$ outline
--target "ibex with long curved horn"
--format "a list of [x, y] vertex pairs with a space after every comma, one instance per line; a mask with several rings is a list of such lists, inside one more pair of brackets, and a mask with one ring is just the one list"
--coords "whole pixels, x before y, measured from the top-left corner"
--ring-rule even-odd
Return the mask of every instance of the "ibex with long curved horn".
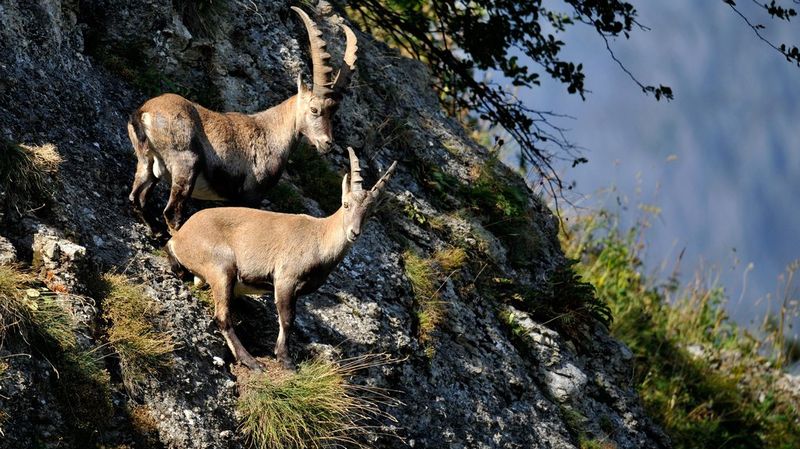
[[284, 366], [292, 366], [286, 345], [294, 322], [296, 302], [299, 296], [316, 291], [342, 259], [361, 232], [362, 224], [367, 217], [396, 166], [395, 161], [370, 191], [363, 190], [358, 159], [352, 149], [348, 148], [351, 165], [350, 173], [344, 176], [342, 187], [342, 207], [331, 216], [324, 218], [232, 207], [206, 209], [193, 215], [168, 241], [166, 249], [175, 272], [185, 268], [196, 276], [196, 282], [209, 284], [214, 298], [215, 308], [214, 317], [236, 359], [252, 369], [260, 369], [260, 365], [241, 344], [233, 329], [229, 314], [229, 303], [236, 294], [262, 293], [272, 286], [278, 313], [280, 330], [275, 349], [275, 355]]
[[162, 176], [171, 180], [171, 190], [163, 215], [172, 232], [180, 227], [183, 204], [190, 198], [235, 200], [248, 205], [256, 205], [266, 190], [276, 184], [300, 135], [307, 137], [322, 155], [327, 152], [332, 140], [331, 118], [343, 96], [355, 68], [357, 44], [355, 35], [349, 27], [342, 25], [347, 40], [342, 66], [334, 80], [330, 79], [329, 55], [321, 32], [307, 14], [297, 7], [292, 7], [304, 23], [308, 33], [313, 70], [313, 88], [307, 90], [299, 75], [297, 81], [298, 93], [280, 104], [261, 112], [248, 115], [233, 112], [223, 113], [214, 112], [175, 94], [165, 94], [147, 101], [131, 115], [128, 130], [138, 161], [130, 199], [136, 209], [142, 211], [152, 188]]

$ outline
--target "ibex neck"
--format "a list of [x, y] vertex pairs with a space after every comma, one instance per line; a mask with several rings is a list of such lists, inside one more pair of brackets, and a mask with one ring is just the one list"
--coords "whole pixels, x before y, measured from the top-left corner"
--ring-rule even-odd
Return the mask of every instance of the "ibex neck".
[[263, 130], [265, 130], [271, 137], [273, 148], [284, 149], [284, 155], [288, 157], [288, 153], [293, 147], [299, 135], [296, 124], [296, 112], [297, 96], [294, 95], [281, 103], [261, 112], [257, 113], [252, 116]]
[[335, 213], [323, 219], [325, 223], [320, 250], [323, 257], [327, 262], [334, 265], [339, 263], [344, 257], [352, 244], [347, 239], [344, 224], [345, 210], [340, 207]]

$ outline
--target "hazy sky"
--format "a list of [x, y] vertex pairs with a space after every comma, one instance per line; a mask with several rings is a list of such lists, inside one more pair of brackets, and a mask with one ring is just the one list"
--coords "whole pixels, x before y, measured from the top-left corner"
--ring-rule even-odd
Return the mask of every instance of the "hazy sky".
[[[631, 40], [619, 39], [611, 44], [618, 56], [643, 83], [671, 85], [676, 100], [661, 103], [643, 95], [609, 57], [600, 38], [588, 27], [575, 27], [561, 38], [567, 42], [564, 57], [584, 64], [589, 94], [585, 103], [553, 81], [520, 96], [534, 108], [566, 113], [577, 119], [562, 121], [574, 142], [587, 148], [588, 164], [564, 171], [564, 178], [577, 181], [578, 190], [585, 195], [614, 185], [634, 205], [641, 201], [658, 205], [664, 212], [648, 233], [647, 269], [653, 269], [665, 258], [673, 259], [682, 248], [687, 249], [682, 266], [683, 276], [690, 276], [701, 260], [720, 269], [722, 280], [732, 299], [729, 309], [741, 323], [763, 316], [767, 303], [756, 301], [777, 289], [777, 278], [789, 263], [800, 256], [800, 69], [766, 46], [721, 0], [675, 0], [667, 1], [634, 1], [642, 23], [652, 30], [634, 32]], [[777, 41], [800, 44], [800, 20], [780, 24], [745, 4], [741, 5], [769, 27], [766, 33]], [[743, 270], [749, 262], [754, 263], [741, 304]], [[595, 197], [586, 199], [582, 205], [597, 206]], [[626, 220], [634, 219], [635, 207], [627, 213]], [[732, 268], [737, 257], [741, 262]]]

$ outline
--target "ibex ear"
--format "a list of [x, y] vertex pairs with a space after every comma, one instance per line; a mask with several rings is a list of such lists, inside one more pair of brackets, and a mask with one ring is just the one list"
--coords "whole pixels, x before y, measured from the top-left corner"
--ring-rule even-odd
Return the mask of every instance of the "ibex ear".
[[301, 94], [309, 89], [305, 86], [302, 80], [302, 73], [298, 73], [297, 78], [297, 90], [298, 94]]

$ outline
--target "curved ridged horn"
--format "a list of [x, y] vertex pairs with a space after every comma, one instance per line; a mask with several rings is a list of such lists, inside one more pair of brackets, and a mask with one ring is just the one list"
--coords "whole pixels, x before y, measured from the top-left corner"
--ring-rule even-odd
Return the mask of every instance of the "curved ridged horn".
[[334, 82], [333, 89], [336, 96], [339, 97], [343, 96], [345, 90], [355, 69], [355, 65], [357, 58], [357, 54], [358, 48], [357, 43], [357, 39], [353, 31], [347, 26], [347, 25], [341, 24], [346, 36], [346, 47], [341, 68], [336, 77]]
[[370, 191], [377, 196], [383, 188], [388, 180], [392, 175], [397, 165], [397, 161], [394, 161], [388, 169], [375, 185], [374, 185]]
[[316, 25], [306, 13], [298, 7], [292, 6], [291, 9], [295, 11], [300, 17], [304, 23], [308, 33], [312, 61], [313, 73], [313, 92], [315, 96], [322, 97], [329, 97], [334, 91], [330, 88], [331, 84], [329, 77], [329, 73], [333, 70], [328, 63], [330, 55], [326, 50], [326, 42], [321, 38], [322, 33]]
[[360, 174], [360, 169], [359, 160], [356, 155], [352, 147], [348, 147], [348, 150], [350, 162], [351, 191], [362, 191], [363, 189], [362, 182], [363, 184], [363, 179]]

